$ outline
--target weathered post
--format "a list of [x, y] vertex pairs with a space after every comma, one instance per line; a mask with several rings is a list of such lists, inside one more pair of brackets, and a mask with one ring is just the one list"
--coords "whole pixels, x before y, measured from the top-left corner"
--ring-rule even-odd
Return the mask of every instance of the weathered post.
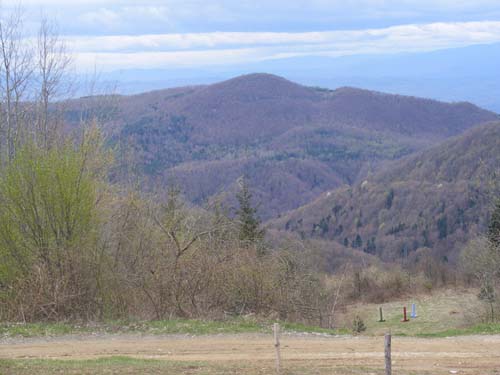
[[277, 374], [280, 374], [281, 366], [280, 344], [280, 327], [279, 323], [274, 323], [273, 327], [274, 337], [274, 344], [276, 352], [276, 370]]
[[391, 375], [392, 370], [391, 353], [391, 334], [390, 332], [385, 334], [385, 375]]
[[382, 307], [379, 307], [379, 322], [385, 322], [385, 320], [383, 318], [383, 312]]

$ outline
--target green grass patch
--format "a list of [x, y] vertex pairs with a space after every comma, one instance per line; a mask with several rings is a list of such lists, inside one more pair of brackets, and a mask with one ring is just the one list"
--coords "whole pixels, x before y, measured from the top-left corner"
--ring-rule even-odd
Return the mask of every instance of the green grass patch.
[[0, 360], [0, 374], [9, 374], [18, 375], [31, 374], [35, 373], [39, 375], [52, 374], [56, 373], [63, 374], [123, 374], [137, 374], [141, 373], [150, 374], [185, 374], [211, 373], [203, 370], [208, 368], [207, 363], [197, 362], [181, 362], [165, 361], [150, 359], [137, 359], [129, 357], [118, 356], [87, 360]]
[[[52, 337], [76, 334], [84, 335], [93, 333], [110, 334], [130, 333], [158, 335], [191, 335], [195, 336], [202, 335], [252, 333], [271, 333], [273, 321], [246, 320], [238, 318], [222, 321], [192, 320], [178, 319], [155, 321], [110, 321], [105, 323], [95, 324], [45, 323], [26, 323], [0, 324], [0, 338], [21, 337]], [[400, 322], [400, 316], [389, 316], [387, 321], [383, 323], [377, 323], [379, 329], [386, 330], [391, 329], [394, 335], [401, 336], [426, 337], [445, 337], [465, 335], [500, 334], [500, 323], [480, 324], [469, 327], [433, 330], [434, 326], [418, 321], [418, 318], [407, 323]], [[333, 335], [345, 335], [352, 334], [351, 329], [347, 327], [335, 329], [330, 329], [289, 322], [280, 322], [283, 332], [296, 333], [313, 333]], [[370, 331], [366, 334], [379, 334]]]
[[[110, 375], [149, 374], [178, 375], [182, 374], [191, 375], [232, 375], [236, 374], [257, 375], [272, 375], [276, 373], [274, 361], [238, 361], [225, 363], [203, 362], [183, 362], [149, 359], [138, 359], [127, 357], [118, 356], [89, 360], [38, 360], [32, 359], [24, 360], [0, 360], [0, 375], [29, 375], [33, 374], [42, 375], [57, 374], [74, 375], [101, 374]], [[383, 374], [382, 370], [359, 366], [345, 367], [338, 367], [316, 361], [309, 363], [305, 362], [301, 363], [293, 363], [293, 365], [284, 365], [282, 375], [359, 375], [368, 373]]]
[[176, 320], [154, 321], [141, 323], [135, 326], [135, 330], [161, 334], [184, 334], [199, 335], [220, 334], [251, 333], [266, 332], [268, 329], [266, 325], [255, 321], [249, 321], [241, 319], [237, 319], [224, 321], [186, 320], [174, 319]]
[[0, 337], [25, 337], [48, 336], [58, 336], [76, 333], [82, 333], [91, 332], [90, 327], [80, 325], [64, 323], [4, 323], [0, 325]]
[[450, 329], [438, 332], [420, 333], [415, 336], [419, 337], [432, 338], [448, 337], [466, 335], [481, 335], [496, 334], [500, 334], [500, 323], [484, 323], [464, 328], [460, 328]]
[[[244, 333], [271, 333], [273, 321], [250, 319], [237, 318], [221, 321], [197, 320], [176, 319], [157, 321], [109, 321], [104, 323], [92, 324], [50, 323], [0, 324], [0, 338], [17, 337], [43, 337], [60, 336], [72, 334], [83, 334], [98, 333], [105, 334], [136, 333], [158, 335], [176, 334], [189, 335], [233, 334]], [[286, 332], [298, 332], [332, 334], [341, 334], [350, 333], [346, 330], [334, 330], [311, 326], [298, 323], [281, 322], [282, 330]]]

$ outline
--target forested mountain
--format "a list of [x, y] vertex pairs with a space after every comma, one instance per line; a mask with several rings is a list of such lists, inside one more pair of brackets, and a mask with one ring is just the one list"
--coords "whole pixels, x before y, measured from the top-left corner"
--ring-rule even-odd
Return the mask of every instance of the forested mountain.
[[464, 134], [421, 152], [387, 164], [377, 173], [367, 176], [365, 180], [354, 185], [326, 193], [312, 203], [291, 212], [272, 223], [273, 227], [298, 233], [300, 236], [333, 240], [347, 247], [377, 255], [386, 260], [393, 260], [416, 256], [426, 248], [432, 248], [434, 254], [440, 254], [443, 259], [452, 261], [465, 242], [480, 232], [485, 232], [494, 195], [499, 193], [500, 181], [500, 123], [496, 122], [469, 130]]
[[192, 202], [200, 204], [218, 197], [234, 196], [239, 176], [247, 175], [256, 201], [261, 203], [260, 212], [265, 220], [310, 202], [322, 192], [359, 181], [383, 161], [396, 159], [460, 133], [476, 124], [497, 119], [498, 115], [467, 103], [449, 104], [430, 100], [386, 94], [351, 88], [342, 88], [334, 91], [302, 86], [273, 75], [253, 74], [236, 78], [217, 84], [158, 91], [132, 96], [117, 96], [110, 98], [85, 98], [65, 103], [66, 118], [71, 122], [78, 122], [82, 107], [105, 113], [103, 127], [109, 135], [110, 143], [122, 150], [120, 161], [124, 170], [133, 168], [140, 173], [146, 186], [153, 183], [178, 185]]
[[198, 68], [136, 69], [115, 71], [105, 74], [102, 78], [108, 82], [119, 81], [119, 89], [121, 93], [138, 93], [160, 88], [185, 86], [190, 84], [213, 83], [251, 72], [267, 72], [281, 75], [290, 80], [311, 86], [316, 85], [329, 88], [335, 88], [347, 85], [385, 92], [431, 98], [445, 101], [466, 100], [500, 113], [500, 104], [497, 100], [500, 86], [500, 78], [497, 73], [497, 62], [500, 58], [500, 43], [496, 43], [420, 52], [384, 54], [367, 54], [336, 57], [320, 56], [303, 56], [287, 57], [240, 65], [205, 67], [202, 71]]

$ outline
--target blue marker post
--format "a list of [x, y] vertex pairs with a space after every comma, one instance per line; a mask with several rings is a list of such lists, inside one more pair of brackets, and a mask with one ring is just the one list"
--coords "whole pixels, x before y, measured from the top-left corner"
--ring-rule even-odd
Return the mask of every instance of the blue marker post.
[[414, 303], [412, 303], [412, 305], [411, 318], [415, 318], [417, 317], [416, 308], [416, 304]]

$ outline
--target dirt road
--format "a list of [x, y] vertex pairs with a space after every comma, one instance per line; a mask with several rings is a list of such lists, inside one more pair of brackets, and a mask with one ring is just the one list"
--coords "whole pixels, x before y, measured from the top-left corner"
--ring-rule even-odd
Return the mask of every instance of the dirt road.
[[[242, 361], [260, 363], [274, 360], [274, 350], [271, 336], [246, 334], [196, 337], [174, 336], [133, 336], [71, 337], [46, 340], [40, 339], [15, 340], [10, 342], [0, 342], [0, 358], [13, 359], [86, 359], [110, 356], [127, 356], [139, 358], [150, 358], [174, 361], [193, 361], [216, 362]], [[452, 338], [425, 339], [393, 337], [393, 369], [407, 373], [451, 374], [500, 374], [500, 336], [468, 336]], [[332, 368], [342, 368], [363, 369], [383, 369], [383, 337], [326, 337], [291, 335], [284, 335], [282, 339], [282, 355], [284, 365], [290, 367], [295, 365], [328, 366]]]

